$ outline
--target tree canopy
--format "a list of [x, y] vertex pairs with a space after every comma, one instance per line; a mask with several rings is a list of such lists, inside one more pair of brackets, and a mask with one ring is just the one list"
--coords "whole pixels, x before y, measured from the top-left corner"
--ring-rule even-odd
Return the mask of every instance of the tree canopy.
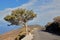
[[14, 25], [19, 25], [21, 23], [25, 23], [30, 20], [32, 20], [35, 16], [36, 18], [36, 14], [31, 10], [21, 9], [15, 9], [17, 10], [13, 10], [11, 14], [12, 15], [7, 15], [4, 19]]

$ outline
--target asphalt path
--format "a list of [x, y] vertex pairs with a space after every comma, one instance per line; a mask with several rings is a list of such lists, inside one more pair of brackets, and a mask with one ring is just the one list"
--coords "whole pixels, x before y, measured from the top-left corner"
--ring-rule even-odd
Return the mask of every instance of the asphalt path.
[[60, 40], [60, 36], [54, 35], [50, 33], [42, 31], [36, 30], [33, 32], [34, 37], [33, 35], [33, 40]]

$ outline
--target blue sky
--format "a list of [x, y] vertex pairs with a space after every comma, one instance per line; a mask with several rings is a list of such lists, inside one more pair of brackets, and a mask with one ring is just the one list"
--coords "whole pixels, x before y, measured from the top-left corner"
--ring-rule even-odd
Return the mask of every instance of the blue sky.
[[43, 26], [47, 24], [47, 22], [52, 22], [54, 17], [59, 16], [60, 16], [60, 0], [1, 0], [0, 3], [0, 34], [7, 32], [8, 29], [8, 31], [13, 29], [13, 30], [17, 28], [19, 28], [19, 26], [15, 26], [11, 27], [13, 26], [8, 27], [7, 24], [10, 24], [3, 19], [6, 15], [11, 14], [11, 11], [19, 8], [25, 8], [29, 10], [31, 10], [32, 9], [37, 15], [36, 19], [35, 17], [34, 20], [29, 21], [28, 24], [32, 24], [30, 25], [35, 24], [43, 25]]
[[29, 2], [29, 0], [0, 0], [0, 10], [3, 10], [7, 8], [12, 8], [20, 6], [25, 3]]

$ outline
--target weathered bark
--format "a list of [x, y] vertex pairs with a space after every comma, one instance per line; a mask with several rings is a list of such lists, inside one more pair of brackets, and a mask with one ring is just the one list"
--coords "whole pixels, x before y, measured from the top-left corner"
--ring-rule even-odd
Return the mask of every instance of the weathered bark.
[[24, 27], [25, 25], [26, 34], [27, 36], [28, 32], [28, 27], [26, 23], [25, 23]]

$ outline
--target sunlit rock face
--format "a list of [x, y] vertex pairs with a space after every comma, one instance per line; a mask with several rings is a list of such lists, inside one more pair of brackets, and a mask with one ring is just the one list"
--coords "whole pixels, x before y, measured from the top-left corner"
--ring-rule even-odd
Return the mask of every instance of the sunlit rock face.
[[20, 40], [32, 40], [33, 38], [33, 34], [30, 33], [27, 35], [22, 39]]
[[58, 16], [54, 18], [54, 21], [60, 23], [60, 16]]

